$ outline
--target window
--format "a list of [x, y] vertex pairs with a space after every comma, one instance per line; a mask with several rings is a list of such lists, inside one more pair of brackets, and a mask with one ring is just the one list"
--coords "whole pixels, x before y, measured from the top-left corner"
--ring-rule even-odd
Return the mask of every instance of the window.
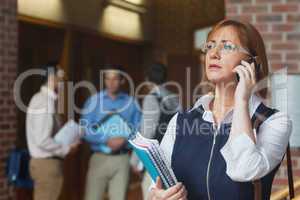
[[300, 120], [300, 107], [299, 103], [300, 95], [299, 91], [300, 79], [300, 75], [288, 75], [286, 69], [276, 73], [271, 77], [272, 99], [272, 105], [276, 108], [283, 112], [287, 113], [293, 122], [293, 127], [292, 134], [290, 140], [290, 145], [293, 147], [300, 147], [300, 124], [298, 123]]
[[200, 50], [202, 43], [203, 45], [206, 41], [207, 36], [210, 31], [211, 31], [212, 27], [207, 27], [199, 29], [194, 32], [194, 49], [196, 50]]
[[124, 0], [126, 1], [133, 4], [140, 5], [144, 5], [145, 1], [144, 3], [144, 0]]
[[148, 9], [144, 6], [145, 0], [107, 0], [107, 6], [103, 10], [100, 27], [102, 32], [105, 32], [116, 36], [120, 36], [126, 38], [140, 41], [145, 40], [144, 27], [144, 20], [142, 20], [145, 15]]
[[139, 13], [137, 13], [130, 11], [114, 6], [110, 6], [106, 7], [103, 13], [102, 19], [101, 22], [101, 27], [102, 31], [111, 33], [115, 35], [118, 35], [126, 37], [126, 38], [142, 40], [144, 38], [142, 24], [141, 19]]

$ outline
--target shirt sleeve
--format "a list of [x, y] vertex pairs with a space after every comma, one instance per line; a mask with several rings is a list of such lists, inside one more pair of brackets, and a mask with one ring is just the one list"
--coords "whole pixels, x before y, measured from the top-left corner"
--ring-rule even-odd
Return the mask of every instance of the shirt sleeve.
[[[42, 113], [36, 114], [38, 113], [31, 113], [30, 109], [29, 107], [28, 115], [29, 125], [31, 126], [29, 130], [33, 131], [32, 138], [37, 146], [42, 149], [46, 151], [51, 152], [55, 155], [61, 157], [63, 157], [67, 155], [70, 149], [70, 147], [66, 145], [62, 145], [58, 143], [54, 140], [52, 136], [53, 122], [53, 113], [49, 112], [47, 108], [46, 110], [48, 111]], [[38, 107], [43, 106], [41, 107], [45, 107], [47, 106], [47, 102], [44, 103], [46, 104], [39, 102], [41, 103]], [[34, 101], [31, 108], [36, 107]]]
[[133, 103], [133, 115], [131, 121], [132, 121], [132, 125], [135, 130], [135, 131], [140, 129], [141, 118], [142, 116], [141, 109], [137, 101], [134, 98]]
[[149, 138], [151, 139], [155, 137], [155, 134], [157, 126], [159, 122], [160, 112], [159, 103], [154, 95], [147, 95], [144, 100], [143, 103], [143, 117], [141, 125], [141, 134], [147, 138]]
[[292, 129], [292, 122], [287, 115], [281, 112], [279, 112], [274, 114], [261, 124], [259, 131], [256, 137], [256, 144], [252, 141], [246, 133], [239, 134], [229, 139], [225, 145], [221, 150], [221, 152], [226, 162], [227, 168], [226, 174], [232, 179], [236, 181], [244, 182], [258, 179], [264, 176], [274, 169], [282, 160], [288, 144]]
[[161, 148], [169, 165], [171, 166], [172, 154], [175, 142], [176, 136], [176, 130], [177, 118], [178, 114], [175, 114], [171, 120], [170, 121], [168, 125], [167, 129], [160, 145]]

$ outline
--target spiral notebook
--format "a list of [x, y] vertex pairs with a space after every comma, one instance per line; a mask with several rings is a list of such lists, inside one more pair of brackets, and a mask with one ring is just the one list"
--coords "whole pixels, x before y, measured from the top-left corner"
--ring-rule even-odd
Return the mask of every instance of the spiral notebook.
[[158, 140], [148, 139], [144, 137], [139, 133], [137, 133], [134, 137], [129, 140], [129, 143], [132, 145], [133, 149], [137, 155], [144, 165], [146, 169], [150, 175], [153, 181], [155, 182], [157, 177], [160, 177], [162, 181], [164, 188], [166, 189], [173, 186], [177, 183], [177, 180], [173, 171], [170, 164], [166, 159], [164, 154], [159, 145], [159, 144]]

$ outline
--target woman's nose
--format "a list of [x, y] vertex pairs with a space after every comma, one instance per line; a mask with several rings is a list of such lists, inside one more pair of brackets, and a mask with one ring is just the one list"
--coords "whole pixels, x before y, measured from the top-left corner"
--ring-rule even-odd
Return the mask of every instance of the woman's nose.
[[212, 49], [209, 53], [210, 58], [213, 59], [218, 59], [219, 60], [221, 58], [220, 53], [220, 48], [218, 47], [216, 47]]

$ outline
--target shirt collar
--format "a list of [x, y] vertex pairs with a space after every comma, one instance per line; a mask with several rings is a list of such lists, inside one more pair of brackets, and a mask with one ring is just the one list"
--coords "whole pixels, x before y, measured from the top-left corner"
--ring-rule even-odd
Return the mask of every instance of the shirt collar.
[[57, 98], [57, 93], [56, 95], [55, 91], [44, 85], [44, 86], [41, 87], [41, 92], [45, 94], [50, 98], [56, 100]]
[[[116, 99], [121, 99], [126, 97], [126, 94], [122, 92], [119, 92], [117, 95]], [[107, 98], [111, 99], [107, 92], [106, 88], [105, 91], [104, 89], [101, 93], [104, 98]]]
[[[202, 105], [202, 106], [204, 110], [203, 118], [205, 121], [212, 122], [213, 124], [214, 120], [212, 112], [209, 107], [210, 102], [213, 100], [214, 96], [211, 94], [206, 94], [198, 99], [191, 110], [191, 111], [197, 108]], [[259, 105], [264, 101], [254, 93], [250, 98], [249, 101], [249, 105], [248, 105], [250, 116], [252, 117], [254, 114]], [[223, 121], [223, 123], [231, 123], [232, 119], [233, 110], [230, 110], [226, 115]]]
[[162, 86], [161, 85], [157, 85], [155, 86], [151, 89], [149, 93], [151, 94], [154, 93], [158, 94], [160, 97], [162, 90]]

